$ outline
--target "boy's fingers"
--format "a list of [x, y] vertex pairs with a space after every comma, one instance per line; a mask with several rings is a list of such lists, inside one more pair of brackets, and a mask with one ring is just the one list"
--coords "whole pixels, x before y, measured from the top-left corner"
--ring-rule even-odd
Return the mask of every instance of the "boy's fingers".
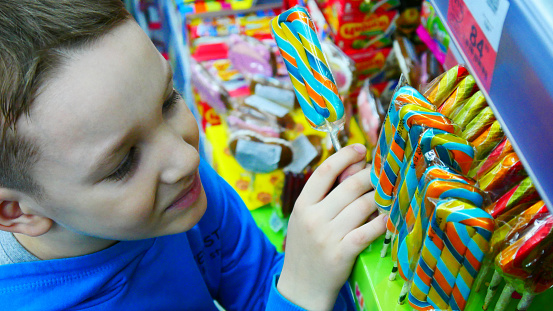
[[356, 256], [362, 251], [371, 243], [380, 236], [386, 231], [386, 223], [388, 218], [386, 214], [382, 214], [377, 217], [371, 221], [365, 224], [360, 227], [353, 230], [344, 237], [342, 241], [343, 243], [343, 251], [347, 254], [351, 256]]
[[345, 207], [357, 200], [369, 191], [373, 189], [370, 179], [370, 169], [365, 169], [350, 177], [340, 184], [327, 195], [322, 202], [326, 208], [325, 212], [328, 213], [328, 217], [331, 219], [340, 214]]
[[367, 158], [364, 158], [358, 162], [355, 163], [346, 168], [341, 174], [338, 180], [340, 184], [342, 182], [351, 176], [364, 169], [371, 164], [367, 164], [366, 159]]
[[343, 148], [339, 151], [331, 156], [320, 165], [313, 173], [304, 187], [301, 194], [296, 203], [301, 206], [306, 205], [312, 205], [321, 201], [326, 195], [333, 185], [340, 174], [349, 166], [365, 158], [366, 152], [366, 148], [360, 144], [355, 144]]
[[376, 218], [377, 207], [374, 198], [374, 191], [364, 194], [346, 207], [332, 220], [332, 225], [340, 233], [338, 233], [341, 237], [345, 236], [354, 229], [359, 227], [368, 221], [370, 216], [374, 213]]

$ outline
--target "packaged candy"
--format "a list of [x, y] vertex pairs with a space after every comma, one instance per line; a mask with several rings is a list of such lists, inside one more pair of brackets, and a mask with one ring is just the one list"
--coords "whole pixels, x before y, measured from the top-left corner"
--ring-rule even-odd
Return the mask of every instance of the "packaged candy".
[[493, 218], [497, 218], [510, 210], [519, 204], [539, 199], [539, 195], [536, 190], [533, 183], [530, 178], [531, 177], [526, 177], [518, 184], [502, 196], [496, 201], [492, 204], [486, 207], [485, 209]]
[[[387, 250], [389, 244], [393, 242], [392, 240], [393, 236], [399, 233], [399, 230], [405, 223], [406, 214], [410, 205], [410, 201], [409, 197], [405, 198], [401, 196], [406, 194], [401, 192], [394, 200], [386, 226], [387, 230], [384, 243], [381, 252], [381, 257], [385, 257]], [[419, 197], [426, 185], [426, 182], [433, 179], [454, 180], [458, 180], [473, 185], [477, 182], [459, 174], [449, 167], [442, 164], [440, 165], [433, 165], [428, 167], [422, 176], [412, 198]], [[396, 276], [390, 276], [391, 281]]]
[[496, 119], [494, 114], [490, 107], [486, 107], [477, 114], [466, 126], [461, 135], [464, 138], [471, 142], [473, 141], [487, 129]]
[[231, 35], [229, 38], [229, 45], [228, 58], [236, 69], [242, 73], [248, 75], [259, 74], [265, 76], [272, 77], [276, 72], [276, 62], [275, 57], [271, 52], [270, 47], [251, 37], [235, 35]]
[[292, 146], [288, 141], [282, 139], [265, 137], [258, 134], [252, 131], [240, 130], [232, 133], [229, 139], [229, 147], [231, 152], [239, 164], [245, 169], [251, 172], [258, 173], [269, 173], [279, 168], [283, 168], [292, 162], [293, 157]]
[[533, 225], [522, 233], [518, 240], [501, 251], [495, 259], [496, 270], [493, 277], [485, 299], [484, 310], [486, 309], [495, 293], [502, 276], [506, 279], [506, 284], [496, 305], [496, 310], [503, 310], [508, 303], [512, 294], [515, 290], [515, 286], [524, 288], [525, 283], [532, 279], [536, 272], [540, 270], [541, 259], [549, 257], [551, 249], [553, 246], [553, 218], [549, 213], [541, 219], [535, 220]]
[[454, 118], [458, 112], [473, 95], [474, 93], [478, 91], [478, 87], [474, 78], [472, 75], [469, 75], [464, 78], [461, 81], [453, 92], [446, 100], [437, 110], [449, 118]]
[[457, 123], [463, 130], [469, 122], [473, 120], [476, 115], [483, 109], [487, 106], [486, 100], [481, 91], [477, 91], [475, 94], [470, 97], [468, 101], [464, 105], [453, 119], [455, 123]]
[[409, 304], [417, 310], [426, 310], [434, 308], [440, 310], [464, 310], [474, 281], [480, 269], [484, 256], [488, 252], [489, 244], [494, 228], [494, 222], [490, 215], [469, 203], [455, 199], [439, 201], [434, 212], [416, 269], [409, 296]]
[[498, 163], [502, 161], [506, 155], [510, 154], [510, 153], [514, 152], [513, 148], [509, 140], [505, 136], [500, 142], [484, 160], [477, 166], [469, 172], [469, 176], [479, 179], [484, 175]]
[[456, 88], [459, 83], [469, 74], [467, 69], [461, 65], [457, 65], [447, 71], [441, 76], [437, 78], [428, 86], [422, 92], [424, 96], [426, 96], [431, 103], [438, 107], [442, 105], [443, 103], [450, 95]]
[[223, 87], [220, 83], [213, 79], [209, 73], [199, 64], [192, 59], [190, 60], [190, 68], [192, 77], [191, 82], [202, 99], [202, 100], [206, 102], [220, 114], [224, 114], [232, 107], [230, 95]]
[[490, 193], [494, 199], [499, 197], [505, 193], [509, 189], [522, 180], [527, 176], [522, 164], [517, 155], [513, 152], [507, 156], [491, 170], [485, 175], [481, 177], [478, 181], [481, 189]]
[[414, 275], [414, 271], [418, 261], [421, 248], [428, 226], [431, 217], [434, 212], [436, 203], [440, 200], [448, 198], [460, 199], [468, 202], [477, 207], [481, 207], [484, 201], [485, 194], [475, 187], [458, 180], [444, 180], [436, 179], [428, 182], [425, 187], [420, 197], [414, 197], [410, 208], [415, 214], [412, 220], [406, 219], [406, 225], [401, 227], [398, 239], [398, 249], [397, 254], [398, 260], [399, 273], [406, 282], [400, 298], [400, 304], [406, 298], [409, 287], [409, 283]]
[[481, 160], [485, 159], [494, 148], [504, 137], [504, 133], [498, 121], [496, 120], [479, 136], [471, 142], [476, 147], [477, 156], [477, 160]]
[[337, 137], [337, 133], [344, 125], [344, 107], [338, 92], [333, 76], [322, 52], [320, 44], [315, 32], [315, 27], [304, 7], [296, 6], [275, 17], [271, 23], [272, 31], [286, 65], [300, 105], [309, 124], [315, 129], [329, 132], [336, 150], [341, 147]]

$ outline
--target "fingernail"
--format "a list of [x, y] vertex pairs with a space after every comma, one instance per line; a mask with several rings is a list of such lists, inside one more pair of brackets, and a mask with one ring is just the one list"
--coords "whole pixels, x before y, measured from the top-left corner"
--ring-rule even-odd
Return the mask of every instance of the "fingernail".
[[389, 219], [389, 215], [385, 215], [383, 218], [383, 222], [386, 223], [387, 223], [388, 219]]
[[365, 154], [366, 153], [366, 149], [364, 145], [360, 144], [354, 144], [353, 147], [357, 152], [361, 154]]

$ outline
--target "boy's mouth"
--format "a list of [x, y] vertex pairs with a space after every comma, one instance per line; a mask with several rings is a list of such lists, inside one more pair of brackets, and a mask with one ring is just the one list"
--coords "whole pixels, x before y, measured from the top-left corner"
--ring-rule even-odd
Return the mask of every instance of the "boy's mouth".
[[168, 207], [167, 207], [166, 211], [171, 210], [182, 210], [187, 208], [191, 206], [198, 198], [201, 192], [202, 185], [200, 179], [199, 174], [196, 172], [193, 179], [191, 184], [182, 191], [179, 194], [174, 202]]

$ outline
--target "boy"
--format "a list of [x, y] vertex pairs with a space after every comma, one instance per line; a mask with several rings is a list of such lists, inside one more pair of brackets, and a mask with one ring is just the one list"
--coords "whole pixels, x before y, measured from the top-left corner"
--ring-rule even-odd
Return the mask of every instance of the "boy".
[[[339, 293], [349, 274], [356, 256], [384, 230], [384, 218], [380, 216], [366, 223], [375, 210], [363, 145], [348, 146], [331, 157], [314, 173], [297, 202], [290, 220], [285, 258], [277, 253], [256, 226], [236, 193], [201, 160], [198, 153], [198, 131], [192, 115], [183, 101], [173, 89], [171, 68], [117, 0], [0, 0], [0, 105], [1, 109], [0, 194], [0, 310], [55, 310], [78, 309], [129, 310], [215, 310], [214, 299], [229, 310], [260, 310], [266, 307], [275, 310], [329, 310], [336, 303], [337, 307], [351, 306], [351, 297]], [[330, 192], [331, 187], [338, 178], [344, 182]]]

